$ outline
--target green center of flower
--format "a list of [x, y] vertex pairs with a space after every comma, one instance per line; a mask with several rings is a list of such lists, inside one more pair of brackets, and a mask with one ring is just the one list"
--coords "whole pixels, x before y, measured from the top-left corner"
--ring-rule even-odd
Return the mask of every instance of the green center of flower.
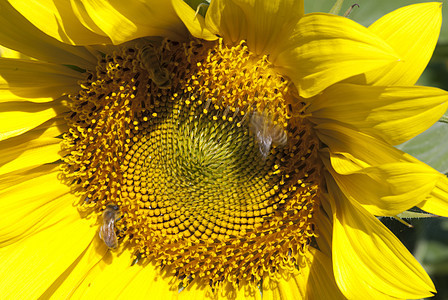
[[142, 41], [117, 53], [108, 54], [99, 63], [96, 72], [89, 74], [78, 95], [73, 96], [72, 113], [69, 117], [70, 130], [65, 136], [64, 148], [66, 152], [63, 174], [82, 200], [79, 206], [98, 215], [101, 237], [109, 248], [129, 249], [140, 262], [151, 261], [163, 266], [168, 265], [185, 286], [193, 278], [202, 278], [213, 285], [226, 280], [235, 283], [241, 280], [258, 281], [281, 268], [295, 268], [314, 235], [314, 213], [319, 205], [318, 196], [320, 166], [317, 157], [317, 139], [313, 136], [311, 126], [303, 119], [290, 117], [300, 114], [301, 104], [294, 101], [289, 82], [275, 72], [266, 57], [257, 57], [250, 53], [244, 43], [234, 47], [225, 47], [222, 42], [205, 44], [195, 40], [185, 44], [167, 41], [160, 43]]

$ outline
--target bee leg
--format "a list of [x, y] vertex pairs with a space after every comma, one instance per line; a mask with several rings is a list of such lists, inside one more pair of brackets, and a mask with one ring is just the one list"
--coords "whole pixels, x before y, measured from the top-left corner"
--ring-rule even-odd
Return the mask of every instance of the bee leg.
[[137, 252], [133, 255], [135, 255], [135, 259], [132, 261], [131, 266], [135, 265], [141, 258], [141, 253], [139, 252]]

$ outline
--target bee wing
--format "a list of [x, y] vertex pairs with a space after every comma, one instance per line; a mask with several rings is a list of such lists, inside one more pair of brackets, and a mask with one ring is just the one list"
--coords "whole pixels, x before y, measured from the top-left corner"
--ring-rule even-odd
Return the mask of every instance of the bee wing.
[[261, 155], [264, 160], [266, 159], [270, 152], [271, 147], [272, 143], [272, 137], [264, 132], [260, 131], [259, 130], [256, 134], [256, 138], [259, 146], [259, 150]]
[[100, 229], [99, 234], [100, 237], [109, 248], [116, 248], [118, 244], [118, 242], [114, 227], [114, 222], [108, 222], [107, 224], [103, 224]]
[[273, 139], [272, 138], [271, 131], [269, 127], [271, 125], [268, 117], [257, 112], [254, 112], [251, 117], [250, 127], [252, 132], [255, 134], [255, 138], [259, 146], [259, 150], [263, 159], [265, 160], [269, 154], [272, 144]]

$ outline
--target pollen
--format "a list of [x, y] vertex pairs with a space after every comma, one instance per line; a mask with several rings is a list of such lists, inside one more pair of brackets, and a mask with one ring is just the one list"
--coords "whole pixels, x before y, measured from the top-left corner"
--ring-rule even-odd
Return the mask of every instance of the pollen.
[[141, 40], [131, 46], [127, 45], [101, 57], [96, 70], [88, 71], [78, 93], [71, 96], [71, 111], [67, 118], [70, 128], [64, 136], [62, 176], [80, 199], [79, 208], [98, 219], [98, 226], [104, 228], [103, 212], [112, 205], [118, 216], [111, 221], [119, 247], [135, 253], [135, 263], [151, 262], [161, 267], [168, 266], [184, 287], [195, 277], [213, 286], [226, 282], [236, 285], [243, 279], [258, 283], [266, 276], [273, 276], [281, 269], [300, 268], [301, 257], [316, 236], [314, 216], [319, 207], [321, 171], [317, 151], [319, 143], [306, 119], [298, 117], [305, 104], [299, 101], [289, 80], [279, 75], [267, 56], [260, 57], [251, 53], [244, 42], [232, 47], [226, 46], [221, 42], [207, 43], [194, 40], [184, 44], [167, 40], [160, 42]]

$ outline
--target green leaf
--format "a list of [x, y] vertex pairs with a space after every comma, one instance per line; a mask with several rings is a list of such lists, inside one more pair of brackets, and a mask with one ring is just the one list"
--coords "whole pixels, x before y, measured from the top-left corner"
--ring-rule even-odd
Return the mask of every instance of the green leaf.
[[412, 139], [396, 147], [410, 154], [431, 166], [442, 173], [448, 173], [448, 124], [439, 122], [424, 132]]

